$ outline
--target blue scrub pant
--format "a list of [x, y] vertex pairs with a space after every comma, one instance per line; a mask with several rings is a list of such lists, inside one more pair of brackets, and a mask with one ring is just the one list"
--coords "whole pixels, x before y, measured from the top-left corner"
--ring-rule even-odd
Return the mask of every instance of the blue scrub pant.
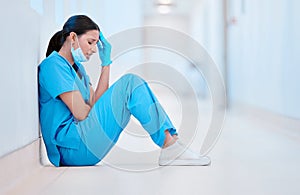
[[85, 120], [78, 122], [77, 127], [78, 132], [81, 138], [78, 149], [64, 148], [59, 148], [61, 156], [61, 165], [76, 166], [93, 165], [101, 161], [116, 143], [121, 133], [128, 123], [132, 114], [149, 134], [154, 142], [160, 147], [162, 147], [165, 139], [165, 130], [169, 130], [171, 135], [177, 134], [175, 129], [167, 115], [152, 92], [147, 83], [139, 77], [133, 74], [126, 74], [113, 84], [101, 97], [95, 104], [91, 110], [88, 116]]

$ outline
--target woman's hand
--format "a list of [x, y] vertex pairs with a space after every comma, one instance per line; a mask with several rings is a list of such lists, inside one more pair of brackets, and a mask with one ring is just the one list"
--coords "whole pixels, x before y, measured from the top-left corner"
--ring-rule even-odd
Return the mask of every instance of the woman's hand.
[[102, 33], [103, 32], [100, 32], [99, 41], [97, 43], [98, 50], [99, 56], [102, 62], [101, 66], [107, 66], [111, 64], [112, 62], [110, 58], [111, 56], [111, 45], [104, 37]]

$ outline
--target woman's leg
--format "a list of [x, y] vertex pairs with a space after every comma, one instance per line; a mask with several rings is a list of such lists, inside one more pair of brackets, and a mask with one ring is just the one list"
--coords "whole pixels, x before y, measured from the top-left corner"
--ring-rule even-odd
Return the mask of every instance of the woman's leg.
[[168, 130], [168, 134], [172, 136], [177, 134], [176, 131], [169, 118], [159, 103], [146, 82], [138, 76], [131, 74], [126, 74], [117, 81], [114, 85], [109, 88], [95, 104], [87, 120], [87, 124], [80, 122], [80, 123], [86, 130], [80, 134], [84, 142], [92, 153], [100, 159], [101, 159], [107, 154], [117, 141], [121, 133], [128, 123], [130, 119], [131, 114], [136, 117], [144, 128], [150, 135], [152, 139], [159, 147], [163, 147], [166, 139], [165, 130]]
[[120, 134], [128, 123], [131, 113], [139, 120], [141, 124], [148, 132], [153, 140], [158, 146], [163, 147], [159, 160], [159, 165], [209, 165], [211, 160], [207, 157], [201, 156], [185, 148], [182, 144], [177, 142], [177, 133], [171, 122], [146, 83], [140, 77], [130, 74], [124, 76], [105, 92], [102, 97], [98, 100], [89, 114], [88, 118], [78, 123], [78, 130], [82, 140], [79, 149], [75, 150], [76, 149], [61, 148], [62, 160], [62, 165], [91, 165], [95, 164], [103, 158], [112, 148], [118, 139]]

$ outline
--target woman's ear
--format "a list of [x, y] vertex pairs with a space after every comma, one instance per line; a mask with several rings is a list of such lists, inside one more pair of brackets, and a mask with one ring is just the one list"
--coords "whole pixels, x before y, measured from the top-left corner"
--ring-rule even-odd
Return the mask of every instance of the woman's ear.
[[70, 36], [71, 40], [75, 41], [76, 35], [76, 33], [72, 32], [70, 32]]
[[70, 44], [71, 42], [71, 47], [74, 47], [74, 49], [77, 49], [78, 45], [77, 47], [78, 44], [76, 44], [76, 38], [77, 34], [74, 32], [70, 32], [69, 38]]
[[74, 32], [70, 32], [70, 36], [69, 34], [71, 43], [74, 43], [76, 40], [76, 33]]

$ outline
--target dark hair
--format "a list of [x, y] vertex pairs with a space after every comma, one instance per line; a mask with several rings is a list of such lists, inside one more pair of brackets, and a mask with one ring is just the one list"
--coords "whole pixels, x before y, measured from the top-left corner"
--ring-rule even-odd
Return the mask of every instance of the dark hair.
[[78, 35], [79, 35], [83, 34], [90, 30], [96, 30], [100, 31], [100, 29], [97, 24], [88, 17], [84, 15], [74, 15], [68, 19], [64, 25], [62, 30], [55, 33], [50, 40], [49, 43], [46, 54], [47, 58], [53, 51], [57, 51], [58, 52], [61, 48], [66, 39], [70, 34], [70, 32], [74, 32]]

